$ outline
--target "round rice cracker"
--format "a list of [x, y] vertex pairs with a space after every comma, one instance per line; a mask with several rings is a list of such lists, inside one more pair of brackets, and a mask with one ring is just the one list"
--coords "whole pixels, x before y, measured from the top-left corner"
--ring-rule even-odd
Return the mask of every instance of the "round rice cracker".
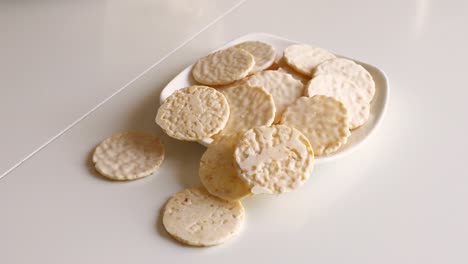
[[332, 97], [318, 95], [311, 97], [301, 97], [294, 103], [287, 108], [282, 117], [281, 124], [295, 128], [302, 132], [308, 139], [316, 156], [327, 155], [333, 153], [341, 146], [345, 144], [350, 134], [349, 126], [347, 120], [347, 111], [343, 104]]
[[221, 89], [219, 90], [226, 98], [228, 102], [230, 110], [230, 115], [227, 123], [223, 130], [214, 137], [216, 138], [220, 136], [240, 132], [238, 131], [247, 130], [254, 127], [264, 125], [271, 125], [275, 117], [276, 110], [274, 101], [272, 96], [260, 87], [251, 87], [246, 84], [240, 84], [242, 85]]
[[242, 49], [236, 48], [233, 47], [215, 52], [198, 60], [192, 70], [192, 75], [195, 80], [204, 85], [225, 85], [241, 79], [248, 75], [254, 66], [255, 64], [255, 60], [252, 54]]
[[213, 88], [205, 86], [190, 86], [177, 91], [165, 100], [159, 109], [156, 118], [156, 123], [170, 136], [180, 140], [191, 141], [195, 141], [210, 137], [220, 132], [225, 126], [228, 120], [230, 111], [228, 103], [224, 95]]
[[317, 66], [326, 60], [336, 58], [336, 56], [330, 52], [324, 49], [304, 44], [295, 44], [287, 47], [284, 51], [284, 55], [283, 57], [286, 63], [296, 71], [309, 77], [312, 77], [314, 71]]
[[251, 76], [246, 80], [247, 84], [253, 87], [256, 86], [263, 88], [266, 92], [270, 93], [273, 98], [276, 108], [276, 112], [274, 122], [275, 123], [279, 122], [282, 114], [286, 107], [291, 104], [296, 100], [303, 95], [304, 87], [303, 83], [300, 81], [295, 79], [289, 74], [277, 71], [268, 70], [266, 71], [260, 72]]
[[212, 246], [221, 244], [239, 233], [244, 222], [245, 216], [244, 208], [240, 202], [231, 202], [220, 199], [208, 193], [204, 188], [199, 187], [197, 188], [191, 188], [177, 193], [172, 196], [167, 203], [164, 209], [162, 220], [164, 226], [168, 233], [177, 240], [185, 244], [195, 246]]
[[333, 74], [337, 73], [343, 75], [356, 84], [358, 88], [363, 90], [363, 93], [368, 102], [371, 102], [375, 94], [375, 83], [373, 79], [371, 74], [362, 66], [354, 62], [354, 61], [342, 58], [334, 58], [326, 61], [317, 66], [314, 76], [317, 76], [323, 74]]
[[364, 90], [357, 87], [354, 83], [344, 76], [336, 73], [334, 74], [326, 74], [318, 75], [309, 82], [306, 89], [306, 94], [309, 98], [315, 95], [324, 95], [332, 97], [339, 101], [341, 101], [348, 111], [348, 120], [350, 129], [354, 129], [363, 125], [368, 120], [370, 113], [370, 105], [368, 101]]
[[239, 133], [235, 133], [220, 138], [210, 144], [201, 158], [200, 164], [199, 175], [202, 183], [209, 193], [222, 199], [230, 201], [234, 201], [242, 199], [250, 194], [250, 189], [238, 175], [234, 163], [234, 151], [239, 138]]
[[253, 55], [255, 60], [255, 64], [249, 73], [253, 74], [267, 69], [272, 66], [276, 59], [276, 52], [273, 46], [269, 44], [263, 42], [257, 41], [247, 41], [236, 45], [235, 47], [245, 50]]
[[239, 177], [244, 180], [251, 189], [253, 194], [262, 193], [278, 194], [296, 189], [302, 185], [309, 177], [312, 171], [314, 162], [314, 153], [308, 140], [301, 132], [293, 128], [282, 125], [277, 125], [269, 127], [265, 126], [253, 128], [242, 135], [238, 143], [234, 152], [235, 162]]
[[114, 180], [135, 180], [150, 175], [158, 170], [164, 159], [165, 151], [164, 147], [158, 137], [142, 132], [132, 131], [134, 132], [126, 132], [114, 135], [106, 139], [99, 144], [94, 151], [92, 159], [96, 169], [102, 176]]

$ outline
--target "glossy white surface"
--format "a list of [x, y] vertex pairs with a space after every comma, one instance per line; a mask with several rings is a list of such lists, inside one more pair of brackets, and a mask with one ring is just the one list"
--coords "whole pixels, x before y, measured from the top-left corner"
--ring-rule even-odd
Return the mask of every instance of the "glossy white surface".
[[82, 116], [152, 65], [190, 39], [209, 24], [227, 13], [241, 2], [240, 0], [188, 0], [154, 1], [141, 0], [133, 1], [116, 0], [108, 1], [0, 1], [0, 75], [1, 85], [0, 108], [0, 119], [4, 128], [0, 130], [0, 145], [4, 151], [0, 152], [0, 177], [8, 170]]
[[[0, 181], [0, 263], [183, 263], [237, 263], [241, 262], [282, 263], [467, 263], [468, 215], [466, 208], [468, 179], [468, 168], [465, 164], [468, 128], [466, 120], [468, 90], [464, 88], [468, 40], [465, 27], [468, 23], [468, 4], [464, 1], [308, 1], [292, 0], [287, 2], [258, 0], [248, 1], [198, 36], [28, 160]], [[196, 173], [203, 148], [195, 143], [178, 142], [163, 135], [153, 121], [162, 87], [180, 71], [199, 57], [237, 37], [254, 31], [263, 31], [322, 46], [356, 59], [371, 62], [384, 69], [389, 77], [392, 90], [384, 122], [368, 142], [351, 155], [332, 163], [317, 166], [313, 176], [299, 191], [275, 198], [264, 196], [246, 200], [247, 223], [243, 232], [237, 239], [219, 247], [205, 249], [184, 247], [167, 237], [159, 222], [159, 210], [173, 192], [198, 183]], [[167, 158], [159, 173], [151, 177], [128, 183], [108, 182], [89, 171], [87, 159], [95, 144], [110, 134], [131, 128], [143, 129], [160, 134], [167, 148]], [[268, 5], [268, 16], [259, 17], [259, 10]]]
[[[368, 63], [356, 61], [367, 69], [372, 76], [375, 82], [376, 92], [371, 104], [369, 119], [365, 124], [357, 129], [353, 130], [346, 144], [330, 155], [315, 157], [315, 164], [319, 164], [332, 161], [350, 154], [365, 142], [380, 124], [384, 115], [388, 101], [389, 87], [387, 78], [382, 70]], [[273, 46], [277, 53], [277, 60], [281, 58], [284, 49], [290, 45], [298, 43], [297, 41], [287, 39], [267, 33], [256, 32], [242, 36], [233, 40], [218, 49], [224, 49], [246, 41], [261, 41], [269, 44]], [[160, 96], [160, 103], [162, 103], [173, 93], [178, 90], [188, 86], [198, 84], [192, 77], [191, 73], [194, 63], [183, 70], [172, 79], [162, 90]], [[207, 146], [213, 142], [212, 138], [200, 140], [200, 144]]]

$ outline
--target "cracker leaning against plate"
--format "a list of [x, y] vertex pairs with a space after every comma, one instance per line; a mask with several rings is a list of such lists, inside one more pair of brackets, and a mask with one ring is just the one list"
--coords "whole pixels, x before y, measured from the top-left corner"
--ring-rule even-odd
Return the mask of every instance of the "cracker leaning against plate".
[[142, 132], [136, 132], [126, 132], [114, 135], [106, 139], [99, 144], [94, 151], [92, 159], [96, 169], [101, 175], [113, 180], [135, 180], [149, 175], [157, 171], [164, 159], [165, 149], [158, 137]]
[[276, 125], [271, 127], [265, 126], [254, 128], [243, 134], [238, 143], [234, 153], [235, 162], [240, 178], [244, 180], [251, 189], [252, 193], [265, 193], [278, 194], [296, 189], [303, 184], [309, 177], [312, 171], [314, 162], [314, 153], [307, 138], [302, 133], [295, 129], [284, 125]]

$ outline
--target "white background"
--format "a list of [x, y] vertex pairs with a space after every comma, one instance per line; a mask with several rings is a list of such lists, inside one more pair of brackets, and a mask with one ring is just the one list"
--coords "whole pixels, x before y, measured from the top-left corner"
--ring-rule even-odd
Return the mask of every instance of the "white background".
[[[466, 75], [468, 56], [468, 3], [464, 1], [399, 0], [395, 1], [275, 1], [257, 0], [237, 1], [191, 0], [129, 1], [4, 1], [0, 2], [0, 175], [4, 176], [0, 181], [0, 263], [182, 263], [234, 263], [245, 262], [296, 263], [468, 263], [468, 224], [468, 170], [465, 164], [468, 132]], [[387, 73], [390, 83], [390, 100], [387, 114], [377, 132], [352, 155], [329, 164], [317, 166], [311, 179], [299, 191], [275, 198], [267, 196], [246, 200], [247, 222], [242, 234], [236, 239], [218, 247], [205, 249], [184, 247], [170, 239], [160, 225], [159, 210], [172, 193], [199, 183], [197, 176], [198, 162], [203, 149], [200, 145], [175, 141], [165, 136], [153, 122], [161, 89], [176, 74], [199, 57], [235, 38], [257, 30], [320, 46], [344, 55], [377, 65]], [[103, 180], [90, 169], [89, 156], [95, 145], [110, 134], [129, 129], [142, 129], [160, 135], [167, 147], [167, 158], [158, 174], [135, 182], [121, 183]]]

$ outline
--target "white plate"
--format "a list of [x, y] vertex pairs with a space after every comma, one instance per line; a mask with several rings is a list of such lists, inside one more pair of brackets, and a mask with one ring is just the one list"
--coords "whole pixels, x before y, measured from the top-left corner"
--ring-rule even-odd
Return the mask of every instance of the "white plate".
[[[382, 70], [375, 66], [350, 58], [360, 64], [367, 69], [374, 79], [376, 86], [375, 96], [371, 104], [370, 115], [369, 119], [364, 125], [357, 129], [353, 130], [346, 145], [342, 146], [338, 151], [327, 156], [322, 156], [316, 157], [316, 163], [327, 162], [349, 154], [359, 146], [373, 133], [380, 123], [385, 112], [388, 99], [389, 88], [387, 78], [385, 74]], [[290, 40], [280, 37], [265, 33], [252, 33], [236, 39], [219, 48], [218, 50], [223, 49], [248, 40], [256, 40], [265, 42], [271, 44], [276, 49], [279, 60], [285, 47], [299, 42]], [[191, 75], [192, 64], [178, 74], [175, 78], [171, 80], [161, 92], [160, 99], [161, 103], [175, 91], [188, 86], [196, 84]], [[211, 138], [199, 142], [206, 146], [211, 142]], [[339, 57], [344, 57], [346, 56], [336, 55]]]

